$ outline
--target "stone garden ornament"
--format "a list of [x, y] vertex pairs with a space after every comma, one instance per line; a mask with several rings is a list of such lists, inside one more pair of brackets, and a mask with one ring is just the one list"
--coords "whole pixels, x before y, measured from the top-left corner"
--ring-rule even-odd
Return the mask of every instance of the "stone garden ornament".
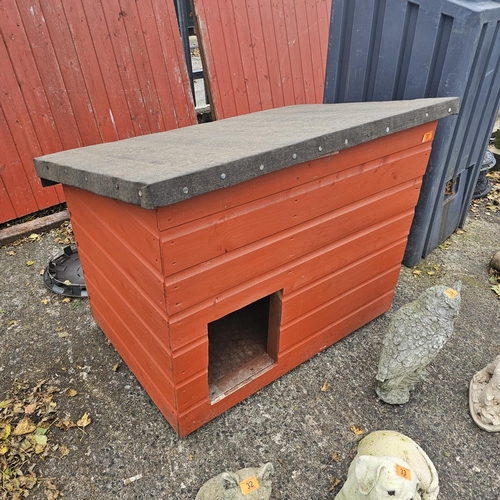
[[471, 415], [476, 424], [482, 429], [491, 432], [496, 432], [500, 431], [500, 354], [495, 360], [473, 376], [470, 384], [469, 393], [469, 404]]
[[384, 338], [376, 378], [376, 392], [380, 399], [390, 404], [404, 404], [410, 399], [410, 392], [419, 381], [424, 378], [425, 368], [436, 356], [453, 333], [453, 323], [459, 313], [461, 282], [457, 282], [452, 289], [441, 284], [427, 289], [414, 301], [403, 306], [394, 314]]
[[201, 488], [194, 500], [267, 500], [270, 498], [272, 489], [270, 477], [274, 474], [274, 466], [269, 462], [259, 468], [247, 468], [241, 469], [233, 473], [229, 472], [225, 472], [216, 476], [205, 483]]
[[439, 491], [439, 484], [437, 472], [432, 462], [420, 446], [408, 437], [398, 432], [387, 430], [372, 432], [359, 443], [357, 454], [349, 468], [347, 480], [334, 500], [381, 500], [385, 499], [404, 500], [437, 500]]

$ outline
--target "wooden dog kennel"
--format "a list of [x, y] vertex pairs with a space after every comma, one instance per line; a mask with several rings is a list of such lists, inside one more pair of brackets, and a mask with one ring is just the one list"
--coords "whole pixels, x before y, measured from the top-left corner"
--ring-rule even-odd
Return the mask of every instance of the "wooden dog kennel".
[[312, 356], [386, 311], [390, 306], [438, 119], [457, 113], [458, 100], [441, 98], [409, 101], [321, 105], [303, 105], [274, 109], [200, 125], [52, 154], [34, 160], [43, 183], [63, 183], [94, 318], [178, 434], [184, 436]]

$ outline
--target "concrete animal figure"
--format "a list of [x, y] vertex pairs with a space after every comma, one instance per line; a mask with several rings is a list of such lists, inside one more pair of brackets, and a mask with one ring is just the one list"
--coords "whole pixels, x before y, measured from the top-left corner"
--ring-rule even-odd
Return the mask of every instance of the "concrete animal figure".
[[393, 316], [383, 340], [376, 379], [376, 392], [380, 399], [390, 404], [404, 404], [409, 400], [411, 391], [424, 376], [426, 366], [434, 359], [453, 333], [453, 323], [459, 312], [461, 282], [457, 282], [452, 289], [441, 284], [427, 289], [414, 301], [401, 307]]
[[495, 360], [473, 376], [470, 384], [469, 393], [469, 405], [472, 418], [480, 428], [489, 432], [500, 432], [500, 354]]
[[408, 437], [395, 431], [383, 430], [371, 433], [359, 443], [358, 452], [349, 468], [347, 480], [334, 500], [437, 500], [439, 491], [439, 485], [437, 472], [432, 462], [420, 446]]
[[229, 472], [225, 472], [216, 476], [205, 483], [201, 488], [196, 496], [195, 500], [266, 500], [270, 499], [272, 489], [270, 477], [274, 474], [274, 466], [269, 462], [259, 468], [244, 468], [233, 473]]

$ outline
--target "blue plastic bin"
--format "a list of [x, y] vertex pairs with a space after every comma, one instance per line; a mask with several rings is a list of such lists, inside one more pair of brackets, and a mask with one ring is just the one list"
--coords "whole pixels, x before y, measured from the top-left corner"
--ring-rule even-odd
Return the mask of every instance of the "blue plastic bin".
[[425, 177], [411, 230], [403, 264], [413, 266], [464, 223], [490, 135], [500, 104], [500, 1], [420, 0], [333, 0], [327, 64], [324, 102], [329, 103], [410, 99], [425, 97], [460, 96], [461, 108], [459, 115], [441, 120], [435, 138], [427, 173]]

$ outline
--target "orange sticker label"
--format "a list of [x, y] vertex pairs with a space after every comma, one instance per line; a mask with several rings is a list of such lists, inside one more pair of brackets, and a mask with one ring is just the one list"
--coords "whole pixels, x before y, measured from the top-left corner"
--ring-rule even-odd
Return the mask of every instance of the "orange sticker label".
[[444, 293], [451, 299], [453, 299], [458, 293], [457, 291], [451, 288], [448, 288]]
[[396, 471], [397, 475], [398, 475], [404, 478], [404, 479], [411, 480], [411, 471], [408, 469], [404, 467], [397, 464], [396, 465]]
[[248, 478], [239, 483], [239, 485], [243, 495], [246, 495], [258, 489], [259, 488], [259, 484], [257, 478], [254, 476], [252, 476]]
[[428, 131], [430, 132], [425, 133], [423, 137], [422, 142], [427, 142], [432, 140], [433, 138], [433, 131]]

